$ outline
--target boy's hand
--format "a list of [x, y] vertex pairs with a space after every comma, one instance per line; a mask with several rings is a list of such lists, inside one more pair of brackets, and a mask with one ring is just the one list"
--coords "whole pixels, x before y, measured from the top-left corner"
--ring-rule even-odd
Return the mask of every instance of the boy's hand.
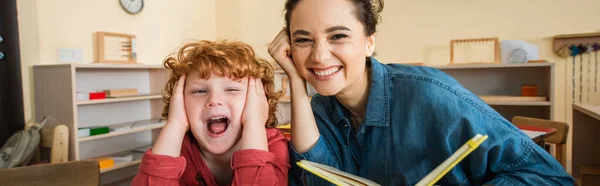
[[185, 111], [184, 100], [184, 87], [185, 83], [186, 75], [182, 75], [176, 83], [170, 99], [169, 109], [168, 113], [167, 124], [162, 128], [158, 137], [154, 144], [152, 149], [152, 153], [155, 154], [166, 155], [174, 157], [180, 157], [181, 145], [186, 132], [189, 128], [189, 122]]
[[179, 79], [176, 83], [171, 97], [168, 114], [167, 125], [175, 126], [179, 127], [185, 131], [189, 130], [189, 123], [185, 109], [184, 102], [184, 89], [186, 76], [184, 73]]
[[258, 125], [264, 127], [266, 122], [268, 118], [268, 113], [269, 107], [263, 85], [261, 79], [257, 79], [250, 77], [248, 80], [248, 85], [246, 101], [243, 113], [242, 114], [242, 124], [245, 128], [250, 125]]
[[291, 47], [290, 38], [287, 33], [285, 26], [278, 34], [270, 44], [268, 48], [268, 51], [271, 56], [279, 64], [289, 77], [291, 79], [298, 78], [302, 79], [298, 72], [291, 57]]

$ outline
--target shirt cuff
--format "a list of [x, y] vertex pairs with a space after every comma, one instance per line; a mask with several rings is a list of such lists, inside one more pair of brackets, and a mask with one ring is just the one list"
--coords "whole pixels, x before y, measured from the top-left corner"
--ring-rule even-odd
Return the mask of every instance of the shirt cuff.
[[321, 162], [324, 156], [328, 155], [327, 147], [325, 141], [325, 140], [321, 134], [315, 145], [306, 152], [302, 153], [298, 153], [294, 148], [291, 142], [289, 145], [291, 150], [290, 152], [295, 161], [302, 160], [307, 160], [317, 162]]
[[267, 151], [254, 149], [246, 149], [244, 150], [240, 150], [233, 153], [232, 158], [232, 163], [231, 165], [233, 169], [244, 167], [252, 167], [263, 166], [268, 163], [270, 162], [274, 162], [276, 157], [273, 153]]
[[183, 173], [185, 169], [186, 165], [186, 160], [183, 156], [178, 157], [174, 157], [166, 155], [153, 154], [150, 148], [144, 155], [140, 166], [139, 171], [149, 175], [150, 176], [158, 177], [166, 179], [179, 179]]

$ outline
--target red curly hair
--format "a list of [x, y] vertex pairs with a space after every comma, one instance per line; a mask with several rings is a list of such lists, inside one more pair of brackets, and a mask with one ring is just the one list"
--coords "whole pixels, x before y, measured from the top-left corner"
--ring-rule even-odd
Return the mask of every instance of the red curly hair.
[[170, 102], [175, 85], [180, 76], [184, 74], [188, 74], [192, 71], [197, 71], [202, 79], [209, 79], [212, 72], [222, 76], [227, 75], [230, 79], [238, 80], [248, 77], [260, 78], [265, 88], [265, 92], [269, 107], [269, 116], [264, 126], [271, 129], [278, 124], [276, 114], [278, 100], [283, 94], [274, 90], [274, 68], [266, 61], [256, 56], [251, 46], [242, 42], [232, 42], [224, 40], [220, 41], [209, 41], [203, 40], [189, 43], [182, 47], [179, 51], [168, 56], [163, 63], [164, 67], [171, 70], [170, 77], [164, 88], [163, 96], [163, 100], [166, 104], [162, 112], [162, 116], [164, 119], [168, 118], [168, 114]]

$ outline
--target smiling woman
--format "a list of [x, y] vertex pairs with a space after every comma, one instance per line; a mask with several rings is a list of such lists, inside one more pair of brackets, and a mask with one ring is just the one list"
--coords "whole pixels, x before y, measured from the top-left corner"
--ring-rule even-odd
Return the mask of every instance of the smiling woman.
[[[352, 174], [372, 180], [382, 185], [414, 185], [440, 164], [467, 141], [477, 134], [489, 135], [488, 140], [435, 184], [442, 185], [513, 185], [517, 184], [544, 185], [573, 185], [573, 180], [553, 157], [534, 143], [511, 123], [448, 75], [434, 68], [381, 63], [374, 58], [376, 28], [383, 5], [383, 0], [287, 0], [285, 6], [285, 19], [287, 27], [283, 28], [269, 46], [269, 53], [289, 76], [291, 91], [291, 138], [290, 151], [292, 162], [292, 185], [331, 185], [327, 181], [309, 173], [294, 164], [298, 161], [306, 160], [330, 166]], [[305, 90], [305, 83], [312, 85], [318, 93], [310, 99]]]

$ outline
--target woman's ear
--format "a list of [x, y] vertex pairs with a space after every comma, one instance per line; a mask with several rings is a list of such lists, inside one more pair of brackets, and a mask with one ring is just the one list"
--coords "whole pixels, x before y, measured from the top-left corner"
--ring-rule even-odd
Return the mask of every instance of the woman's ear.
[[375, 34], [372, 35], [367, 37], [366, 40], [367, 40], [366, 43], [365, 49], [366, 53], [366, 57], [370, 57], [374, 54], [375, 46]]

